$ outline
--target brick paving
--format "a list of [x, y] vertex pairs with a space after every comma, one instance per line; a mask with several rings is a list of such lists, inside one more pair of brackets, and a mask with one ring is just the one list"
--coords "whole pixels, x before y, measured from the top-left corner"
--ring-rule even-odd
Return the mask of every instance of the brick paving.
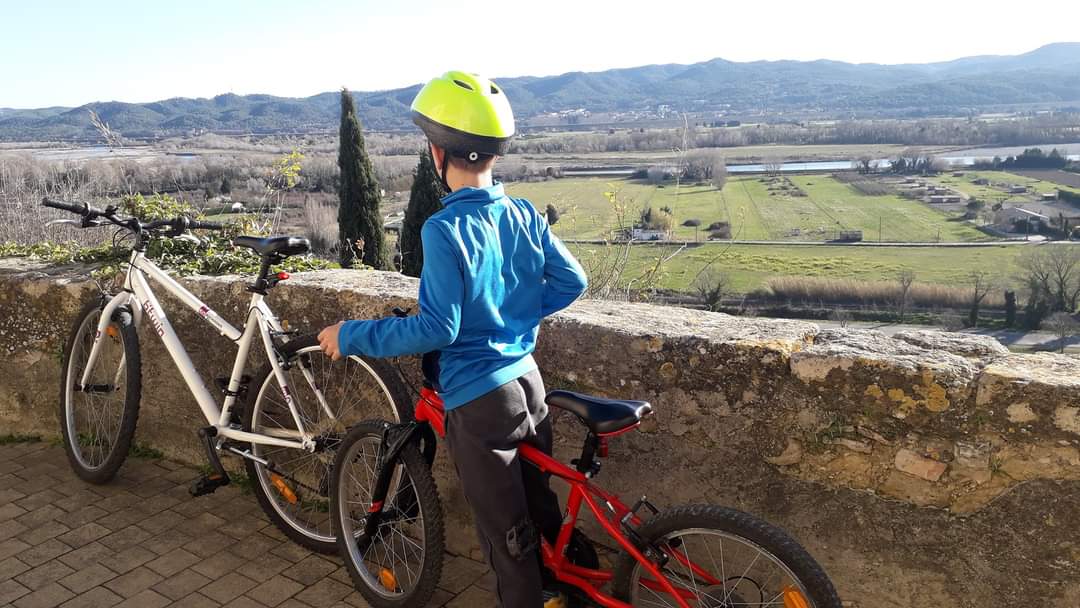
[[[129, 458], [113, 481], [101, 486], [81, 482], [70, 470], [63, 449], [46, 442], [0, 445], [0, 606], [22, 608], [130, 607], [135, 608], [190, 607], [279, 608], [368, 607], [353, 586], [338, 557], [314, 554], [289, 541], [265, 518], [254, 497], [229, 486], [199, 499], [189, 497], [187, 487], [199, 472], [171, 461]], [[430, 605], [451, 608], [483, 608], [494, 605], [492, 577], [486, 566], [462, 556], [447, 555], [441, 583]]]

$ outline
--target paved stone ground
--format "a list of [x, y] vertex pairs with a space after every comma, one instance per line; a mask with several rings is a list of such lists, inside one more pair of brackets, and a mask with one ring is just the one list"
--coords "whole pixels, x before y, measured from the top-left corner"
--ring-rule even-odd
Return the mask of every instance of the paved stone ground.
[[[0, 445], [0, 605], [18, 608], [130, 606], [140, 608], [178, 607], [281, 608], [368, 606], [353, 588], [339, 558], [313, 554], [286, 539], [265, 517], [254, 498], [231, 486], [197, 499], [190, 497], [186, 488], [199, 472], [169, 461], [129, 458], [113, 482], [100, 486], [82, 482], [70, 470], [63, 449], [45, 442]], [[493, 576], [484, 565], [460, 556], [447, 555], [440, 586], [430, 606], [453, 608], [479, 608], [493, 605]]]

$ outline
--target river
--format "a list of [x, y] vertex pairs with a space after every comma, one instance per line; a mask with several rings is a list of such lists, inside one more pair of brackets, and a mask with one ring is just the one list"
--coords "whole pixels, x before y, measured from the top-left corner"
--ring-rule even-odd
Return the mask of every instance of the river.
[[[996, 156], [1004, 157], [1021, 154], [1026, 148], [1040, 148], [1047, 152], [1054, 148], [1066, 154], [1067, 159], [1080, 161], [1080, 142], [1067, 144], [1047, 144], [1013, 147], [977, 148], [948, 152], [937, 157], [955, 166], [970, 166], [978, 161], [989, 160]], [[841, 161], [786, 162], [780, 168], [781, 172], [833, 171], [851, 169], [855, 160]], [[610, 169], [595, 168], [583, 169], [568, 169], [563, 171], [563, 176], [629, 176], [640, 169], [618, 167]], [[727, 166], [727, 171], [734, 174], [767, 172], [764, 164], [737, 164]], [[878, 159], [874, 161], [879, 168], [888, 168], [891, 164], [890, 159]]]

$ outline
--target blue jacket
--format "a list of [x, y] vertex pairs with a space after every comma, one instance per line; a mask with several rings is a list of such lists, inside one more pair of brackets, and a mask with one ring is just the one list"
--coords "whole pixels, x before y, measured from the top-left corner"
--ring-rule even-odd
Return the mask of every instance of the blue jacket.
[[586, 289], [586, 277], [580, 265], [552, 232], [545, 218], [527, 201], [508, 197], [500, 183], [489, 188], [462, 188], [441, 199], [445, 207], [431, 216], [421, 228], [424, 260], [419, 289], [419, 314], [409, 317], [344, 322], [338, 336], [342, 355], [363, 354], [379, 358], [440, 351], [438, 386], [447, 410], [471, 401], [537, 368], [532, 356], [541, 319], [573, 303]]

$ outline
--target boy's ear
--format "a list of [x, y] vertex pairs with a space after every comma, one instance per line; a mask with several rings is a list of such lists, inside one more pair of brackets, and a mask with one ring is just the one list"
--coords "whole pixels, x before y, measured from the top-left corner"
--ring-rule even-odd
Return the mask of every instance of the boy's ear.
[[445, 150], [429, 142], [431, 152], [433, 161], [437, 173], [441, 178], [441, 169], [442, 171], [444, 157], [446, 153]]

